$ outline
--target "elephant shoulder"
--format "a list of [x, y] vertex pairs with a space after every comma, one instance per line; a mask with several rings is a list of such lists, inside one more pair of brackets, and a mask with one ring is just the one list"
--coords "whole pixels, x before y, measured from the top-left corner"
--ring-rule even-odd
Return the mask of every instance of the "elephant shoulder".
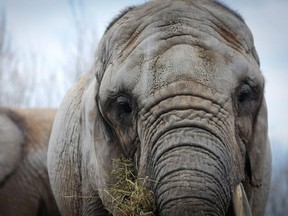
[[24, 137], [23, 132], [21, 128], [18, 123], [22, 121], [22, 118], [18, 114], [7, 108], [2, 108], [0, 111], [0, 181], [1, 185], [16, 169], [19, 161], [20, 161], [21, 157], [22, 146], [24, 142]]
[[31, 109], [14, 109], [13, 111], [19, 116], [20, 116], [22, 121], [17, 121], [18, 126], [25, 132], [25, 136], [26, 140], [25, 145], [28, 149], [28, 152], [34, 151], [37, 149], [43, 149], [44, 146], [47, 149], [51, 131], [54, 120], [57, 110], [55, 109], [40, 109], [35, 108]]
[[56, 113], [56, 109], [29, 109], [7, 108], [0, 108], [0, 170], [0, 182], [2, 183], [17, 170], [17, 167], [27, 159], [32, 158], [37, 154], [38, 164], [43, 164], [46, 168], [46, 157], [49, 139], [54, 118]]
[[20, 211], [24, 215], [36, 215], [38, 210], [38, 215], [59, 215], [57, 207], [50, 188], [47, 170], [47, 150], [52, 124], [56, 113], [56, 109], [21, 109], [9, 107], [10, 108], [0, 108], [0, 215], [18, 215]]

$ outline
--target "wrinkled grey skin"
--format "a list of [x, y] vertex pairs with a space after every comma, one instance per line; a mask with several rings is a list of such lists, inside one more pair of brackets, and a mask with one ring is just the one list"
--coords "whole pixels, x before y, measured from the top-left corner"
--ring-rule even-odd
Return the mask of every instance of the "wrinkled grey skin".
[[11, 216], [25, 216], [48, 215], [55, 216], [60, 215], [50, 187], [47, 169], [47, 153], [49, 138], [56, 110], [48, 109], [27, 109], [5, 108], [0, 108], [0, 215]]
[[263, 215], [269, 188], [271, 172], [270, 146], [267, 136], [267, 113], [264, 96], [264, 79], [260, 70], [258, 57], [254, 47], [252, 34], [240, 16], [216, 2], [191, 0], [173, 1], [164, 0], [150, 2], [124, 12], [109, 26], [100, 43], [96, 56], [95, 67], [90, 73], [82, 77], [70, 90], [63, 101], [54, 124], [48, 154], [48, 170], [53, 192], [61, 212], [65, 215], [107, 215], [105, 208], [112, 211], [111, 198], [106, 192], [109, 183], [114, 181], [108, 178], [112, 168], [112, 160], [122, 156], [133, 159], [139, 177], [147, 177], [153, 181], [146, 185], [156, 193], [157, 215], [232, 215], [231, 199], [235, 186], [242, 182], [246, 191], [253, 215]]

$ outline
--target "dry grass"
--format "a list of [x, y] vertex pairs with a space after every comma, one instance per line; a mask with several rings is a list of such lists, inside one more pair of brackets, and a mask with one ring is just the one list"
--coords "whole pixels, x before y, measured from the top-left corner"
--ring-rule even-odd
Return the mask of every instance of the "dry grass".
[[114, 209], [112, 213], [115, 216], [138, 216], [142, 215], [149, 216], [153, 216], [156, 208], [155, 205], [155, 200], [154, 193], [145, 187], [144, 184], [146, 179], [140, 179], [134, 174], [132, 161], [125, 159], [114, 160], [114, 168], [111, 174], [111, 176], [116, 182], [108, 191], [113, 200], [113, 205]]

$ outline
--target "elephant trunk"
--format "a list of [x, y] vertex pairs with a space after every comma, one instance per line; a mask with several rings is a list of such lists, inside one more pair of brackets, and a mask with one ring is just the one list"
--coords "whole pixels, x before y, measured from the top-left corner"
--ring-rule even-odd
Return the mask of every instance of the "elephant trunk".
[[153, 147], [152, 152], [152, 166], [154, 170], [153, 174], [156, 181], [154, 187], [157, 203], [157, 208], [159, 215], [225, 215], [231, 202], [231, 187], [228, 174], [231, 167], [229, 163], [231, 160], [231, 153], [227, 147], [220, 138], [208, 131], [203, 129], [189, 127], [170, 130], [162, 135], [157, 141]]

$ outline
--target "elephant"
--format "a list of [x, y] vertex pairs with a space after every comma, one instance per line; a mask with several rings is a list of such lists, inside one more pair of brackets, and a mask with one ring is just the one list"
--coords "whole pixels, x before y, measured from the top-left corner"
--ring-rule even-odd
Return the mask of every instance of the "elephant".
[[61, 213], [65, 215], [108, 215], [114, 213], [113, 197], [107, 192], [116, 181], [111, 175], [115, 159], [124, 158], [132, 161], [138, 179], [149, 179], [142, 184], [154, 193], [156, 206], [155, 215], [263, 215], [268, 196], [271, 176], [271, 153], [268, 135], [267, 110], [264, 93], [265, 81], [260, 68], [260, 61], [254, 45], [252, 33], [240, 15], [218, 1], [204, 0], [155, 0], [124, 10], [108, 26], [98, 45], [92, 69], [82, 76], [67, 92], [57, 113], [51, 135], [48, 152], [48, 171], [53, 193]]
[[10, 216], [22, 216], [51, 215], [55, 216], [60, 215], [58, 208], [51, 190], [49, 180], [47, 168], [47, 156], [48, 144], [53, 121], [56, 113], [55, 109], [26, 109], [2, 107], [0, 110], [0, 215]]

